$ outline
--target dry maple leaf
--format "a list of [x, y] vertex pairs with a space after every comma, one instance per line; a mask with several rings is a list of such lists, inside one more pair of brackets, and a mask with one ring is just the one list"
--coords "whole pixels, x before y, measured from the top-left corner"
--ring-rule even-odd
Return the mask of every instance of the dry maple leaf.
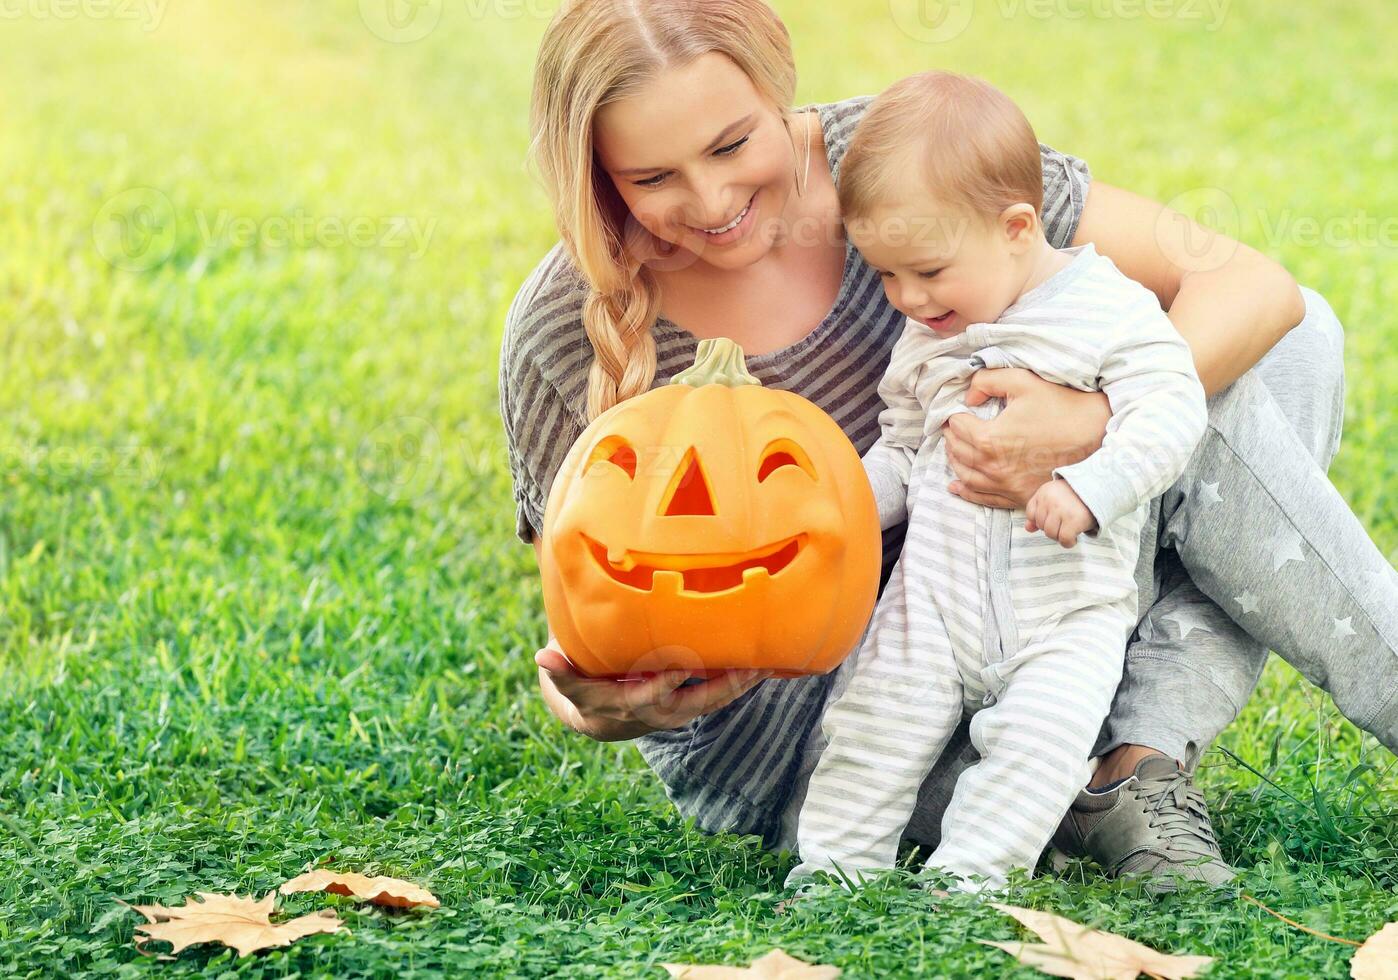
[[671, 977], [683, 980], [778, 980], [834, 980], [840, 976], [841, 970], [835, 966], [809, 964], [793, 957], [779, 949], [774, 949], [754, 961], [747, 967], [736, 967], [720, 965], [660, 964], [669, 972]]
[[238, 950], [240, 958], [261, 949], [287, 945], [307, 935], [336, 932], [344, 924], [330, 909], [276, 924], [269, 921], [275, 901], [275, 893], [270, 892], [261, 900], [202, 892], [197, 892], [203, 901], [176, 907], [132, 905], [121, 903], [145, 916], [149, 924], [136, 927], [135, 943], [138, 950], [146, 955], [145, 943], [163, 940], [172, 944], [172, 953], [159, 958], [170, 959], [192, 944], [216, 942]]
[[440, 902], [432, 893], [412, 883], [386, 876], [369, 877], [356, 873], [342, 873], [321, 869], [308, 872], [281, 885], [279, 891], [283, 895], [297, 892], [320, 891], [349, 896], [383, 906], [404, 907], [427, 906], [433, 908], [440, 907]]
[[1042, 944], [980, 941], [1010, 953], [1024, 963], [1051, 975], [1081, 980], [1134, 980], [1141, 973], [1172, 980], [1194, 977], [1212, 962], [1212, 958], [1203, 956], [1180, 956], [1165, 954], [1121, 936], [1087, 927], [1068, 919], [1046, 912], [992, 903], [994, 907], [1013, 917], [1043, 940]]
[[1351, 977], [1355, 980], [1398, 980], [1398, 921], [1387, 925], [1363, 943], [1351, 960]]

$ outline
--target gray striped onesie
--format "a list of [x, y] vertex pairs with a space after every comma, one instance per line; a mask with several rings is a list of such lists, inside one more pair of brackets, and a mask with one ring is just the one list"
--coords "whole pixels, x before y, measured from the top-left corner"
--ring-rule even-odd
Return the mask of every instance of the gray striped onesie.
[[[857, 870], [891, 867], [923, 783], [965, 713], [974, 713], [969, 733], [982, 758], [958, 779], [930, 866], [998, 888], [1014, 866], [1030, 869], [1089, 774], [1088, 760], [1119, 683], [1128, 639], [1137, 623], [1136, 564], [1149, 502], [1179, 478], [1208, 423], [1205, 396], [1188, 347], [1149, 292], [1088, 244], [1065, 251], [1072, 263], [1024, 295], [994, 323], [972, 324], [960, 335], [942, 339], [916, 320], [907, 319], [879, 390], [887, 407], [880, 413], [881, 436], [864, 457], [884, 528], [908, 520], [906, 543], [859, 650], [840, 667], [821, 726], [827, 743], [812, 774], [796, 832], [801, 862], [788, 875], [787, 885], [837, 865], [853, 879]], [[1106, 393], [1113, 413], [1101, 448], [1082, 462], [1056, 469], [1097, 518], [1098, 528], [1066, 550], [1046, 534], [1024, 530], [1025, 513], [975, 505], [951, 494], [942, 425], [951, 414], [965, 410], [986, 418], [999, 412], [999, 398], [973, 409], [963, 404], [971, 375], [980, 368], [1024, 367], [1055, 383]]]

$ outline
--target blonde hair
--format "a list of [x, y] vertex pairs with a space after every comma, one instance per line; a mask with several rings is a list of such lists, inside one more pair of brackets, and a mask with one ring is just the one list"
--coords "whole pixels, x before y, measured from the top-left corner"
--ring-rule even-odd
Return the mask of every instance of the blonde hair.
[[978, 215], [997, 215], [1012, 204], [1024, 202], [1041, 211], [1043, 183], [1039, 143], [1027, 118], [1010, 98], [983, 80], [941, 71], [929, 71], [902, 79], [885, 90], [869, 106], [854, 133], [842, 162], [838, 193], [843, 219], [867, 218], [875, 208], [907, 190], [910, 179], [948, 205], [965, 208]]
[[541, 41], [533, 82], [530, 156], [552, 201], [559, 235], [589, 287], [581, 318], [594, 351], [587, 392], [587, 419], [591, 420], [614, 405], [651, 389], [656, 369], [656, 349], [652, 329], [659, 313], [660, 293], [654, 274], [628, 247], [627, 237], [639, 227], [593, 153], [593, 123], [600, 108], [638, 93], [664, 69], [683, 66], [709, 52], [723, 53], [746, 74], [757, 91], [788, 119], [797, 83], [789, 36], [778, 15], [762, 0], [570, 0], [555, 14]]

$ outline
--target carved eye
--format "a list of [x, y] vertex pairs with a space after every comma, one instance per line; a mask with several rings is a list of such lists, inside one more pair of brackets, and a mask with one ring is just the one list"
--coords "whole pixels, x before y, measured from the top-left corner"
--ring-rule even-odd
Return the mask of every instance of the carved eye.
[[794, 466], [804, 471], [814, 480], [816, 476], [814, 468], [805, 452], [791, 440], [783, 438], [775, 440], [767, 446], [762, 455], [758, 473], [758, 481], [763, 482], [772, 473], [786, 466]]
[[623, 436], [613, 435], [605, 438], [593, 449], [583, 472], [590, 469], [594, 463], [601, 461], [613, 464], [625, 472], [629, 479], [635, 480], [637, 465], [637, 457], [635, 452]]

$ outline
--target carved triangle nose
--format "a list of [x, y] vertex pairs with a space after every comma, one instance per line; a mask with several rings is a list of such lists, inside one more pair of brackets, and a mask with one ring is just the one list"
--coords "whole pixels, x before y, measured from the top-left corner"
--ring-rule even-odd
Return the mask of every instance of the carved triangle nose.
[[673, 476], [661, 513], [665, 516], [690, 515], [714, 515], [715, 511], [710, 489], [699, 462], [696, 450], [692, 446], [686, 453]]

